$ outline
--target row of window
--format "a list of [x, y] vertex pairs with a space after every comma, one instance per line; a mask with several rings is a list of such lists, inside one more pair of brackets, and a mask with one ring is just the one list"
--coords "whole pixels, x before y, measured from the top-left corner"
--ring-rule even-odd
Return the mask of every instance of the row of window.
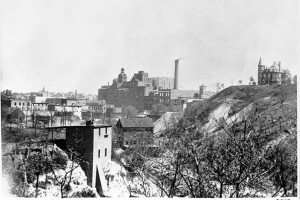
[[[159, 96], [166, 96], [170, 96], [170, 93], [159, 93]], [[165, 94], [166, 95], [164, 95], [164, 94]]]
[[96, 110], [102, 110], [102, 105], [101, 107], [99, 106], [89, 106], [89, 109]]
[[[164, 99], [159, 99], [159, 102], [163, 103], [164, 101]], [[166, 99], [166, 102], [169, 102], [169, 99]]]
[[[151, 137], [151, 134], [149, 133], [147, 134], [146, 132], [145, 134], [141, 133], [140, 132], [140, 137], [147, 137], [148, 134], [148, 137]], [[133, 136], [136, 137], [137, 135], [137, 133], [134, 133]]]
[[[101, 156], [101, 152], [99, 148], [98, 153], [98, 158], [102, 157]], [[107, 157], [107, 148], [105, 148], [104, 157]]]
[[[19, 102], [19, 106], [22, 106], [22, 103], [24, 107], [25, 106], [25, 102], [21, 103], [22, 102]], [[27, 106], [30, 106], [30, 104], [31, 103], [27, 102]], [[17, 106], [17, 102], [14, 102], [14, 105]]]

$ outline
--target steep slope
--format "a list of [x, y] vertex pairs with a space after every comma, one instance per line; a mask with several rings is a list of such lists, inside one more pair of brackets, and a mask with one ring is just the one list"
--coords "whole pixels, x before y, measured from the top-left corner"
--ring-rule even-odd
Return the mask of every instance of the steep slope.
[[295, 114], [297, 101], [297, 90], [296, 85], [284, 85], [280, 86], [232, 86], [227, 88], [208, 99], [202, 102], [198, 102], [193, 104], [187, 108], [184, 114], [185, 126], [201, 126], [201, 130], [210, 133], [215, 132], [218, 128], [219, 122], [221, 119], [226, 121], [228, 125], [239, 122], [248, 117], [254, 112], [266, 115], [277, 116], [281, 114], [287, 117], [293, 113]]

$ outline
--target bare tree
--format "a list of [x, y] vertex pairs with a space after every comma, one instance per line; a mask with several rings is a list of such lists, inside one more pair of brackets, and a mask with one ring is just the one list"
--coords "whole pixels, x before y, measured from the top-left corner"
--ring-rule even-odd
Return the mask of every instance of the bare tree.
[[133, 117], [137, 116], [138, 111], [134, 106], [128, 105], [130, 106], [125, 107], [123, 113], [128, 117], [126, 118]]
[[153, 104], [151, 112], [155, 114], [157, 114], [164, 113], [168, 111], [168, 107], [161, 103], [159, 103], [154, 105]]
[[297, 85], [297, 75], [294, 75], [293, 79], [293, 83]]

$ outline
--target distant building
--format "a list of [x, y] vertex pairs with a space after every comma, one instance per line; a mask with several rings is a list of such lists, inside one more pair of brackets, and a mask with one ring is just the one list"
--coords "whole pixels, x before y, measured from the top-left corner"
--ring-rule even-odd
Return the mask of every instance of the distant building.
[[[179, 90], [178, 87], [179, 74], [178, 70], [179, 64], [178, 58], [175, 62], [175, 69], [174, 78], [162, 77], [148, 77], [148, 73], [143, 71], [139, 71], [129, 80], [127, 80], [127, 76], [123, 67], [117, 79], [113, 79], [112, 85], [102, 86], [98, 91], [98, 100], [106, 100], [107, 104], [112, 104], [116, 107], [122, 107], [130, 105], [134, 106], [140, 111], [151, 110], [153, 105], [158, 103], [162, 103], [168, 106], [181, 105], [181, 99], [194, 98], [198, 91], [188, 90]], [[168, 95], [170, 96], [164, 96], [164, 94]]]
[[45, 102], [50, 104], [53, 105], [59, 105], [76, 106], [81, 106], [85, 105], [88, 100], [89, 99], [78, 99], [72, 98], [56, 97], [49, 97], [45, 99]]
[[81, 106], [74, 106], [68, 105], [70, 106], [58, 105], [53, 105], [49, 104], [48, 106], [48, 110], [50, 111], [54, 111], [56, 116], [60, 116], [64, 117], [66, 116], [71, 117], [73, 115], [78, 116], [81, 121], [82, 117], [82, 113]]
[[145, 103], [149, 97], [150, 93], [153, 89], [152, 81], [148, 78], [148, 74], [143, 71], [140, 71], [134, 75], [130, 81], [127, 81], [127, 76], [124, 71], [122, 67], [121, 72], [118, 76], [118, 79], [114, 79], [112, 85], [108, 86], [102, 86], [98, 91], [98, 100], [105, 100], [109, 104], [114, 104], [114, 106], [119, 107], [131, 105], [136, 107], [137, 109], [142, 110], [149, 109], [149, 104]]
[[67, 98], [69, 99], [66, 99], [62, 102], [64, 103], [69, 106], [69, 105], [72, 106], [81, 106], [86, 105], [86, 104], [88, 100], [89, 99], [78, 99], [72, 98], [74, 99]]
[[7, 106], [8, 107], [13, 107], [18, 108], [23, 111], [28, 111], [26, 110], [30, 111], [31, 109], [31, 105], [32, 107], [31, 101], [23, 100], [22, 100], [6, 99], [4, 101], [3, 99], [3, 104]]
[[45, 102], [46, 98], [50, 97], [49, 93], [47, 92], [43, 92], [43, 90], [40, 92], [31, 92], [29, 98], [30, 101], [34, 103], [38, 103]]
[[47, 111], [48, 109], [48, 103], [32, 103], [32, 109], [36, 111]]
[[3, 98], [5, 99], [13, 99], [14, 98], [12, 94], [12, 90], [9, 90], [7, 89], [2, 92], [1, 93], [1, 98], [5, 97]]
[[88, 111], [90, 112], [91, 118], [96, 119], [101, 119], [99, 118], [103, 117], [104, 113], [106, 113], [106, 105], [105, 101], [99, 101], [95, 102], [88, 102], [87, 101], [86, 106], [88, 106]]
[[155, 102], [156, 104], [161, 103], [165, 105], [166, 106], [180, 106], [181, 108], [182, 111], [183, 109], [183, 107], [182, 107], [185, 101], [183, 100], [187, 99], [194, 98], [198, 91], [194, 90], [184, 90], [166, 89], [159, 89], [157, 92], [156, 96], [155, 94]]
[[[209, 91], [206, 90], [206, 87], [203, 83], [199, 88], [199, 93], [198, 98], [201, 99], [206, 99], [211, 97], [211, 96], [215, 94], [215, 92]], [[218, 93], [218, 88], [220, 88], [218, 83], [217, 86], [217, 91]], [[224, 84], [223, 87], [224, 89]]]
[[116, 132], [114, 137], [113, 140], [116, 145], [120, 147], [125, 146], [146, 146], [153, 145], [153, 132], [154, 126], [153, 122], [151, 118], [122, 118], [120, 119], [119, 119], [116, 125]]
[[281, 67], [281, 62], [279, 61], [278, 63], [274, 62], [272, 66], [268, 67], [262, 64], [261, 58], [260, 58], [258, 66], [258, 85], [263, 85], [282, 84], [287, 84], [291, 82], [291, 75], [288, 70], [283, 70]]
[[48, 97], [50, 98], [46, 98], [45, 101], [47, 103], [49, 103], [49, 105], [66, 105], [66, 103], [67, 103], [65, 98], [59, 97]]
[[152, 81], [153, 86], [161, 89], [173, 89], [174, 87], [174, 78], [168, 77], [150, 77], [152, 78], [148, 78]]

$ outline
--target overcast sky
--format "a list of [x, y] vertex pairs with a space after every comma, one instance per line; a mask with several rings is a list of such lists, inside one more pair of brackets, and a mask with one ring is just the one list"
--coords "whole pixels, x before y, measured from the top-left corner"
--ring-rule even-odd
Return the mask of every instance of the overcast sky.
[[283, 68], [288, 68], [293, 75], [299, 67], [299, 31], [298, 27], [299, 9], [298, 0], [187, 0], [155, 0], [117, 1], [107, 0], [84, 1], [66, 0], [28, 1], [0, 0], [0, 44], [1, 90], [10, 89], [14, 92], [21, 92], [40, 91], [44, 85], [48, 91], [74, 91], [97, 94], [98, 88], [117, 77], [122, 67], [130, 80], [134, 73], [140, 70], [148, 72], [150, 77], [159, 76], [174, 77], [174, 59], [182, 57], [179, 64], [179, 89], [198, 89], [202, 83], [210, 87], [219, 82], [228, 86], [240, 80], [248, 83], [252, 74], [257, 80], [257, 65], [261, 55], [264, 65], [271, 65], [275, 61], [281, 61]]

